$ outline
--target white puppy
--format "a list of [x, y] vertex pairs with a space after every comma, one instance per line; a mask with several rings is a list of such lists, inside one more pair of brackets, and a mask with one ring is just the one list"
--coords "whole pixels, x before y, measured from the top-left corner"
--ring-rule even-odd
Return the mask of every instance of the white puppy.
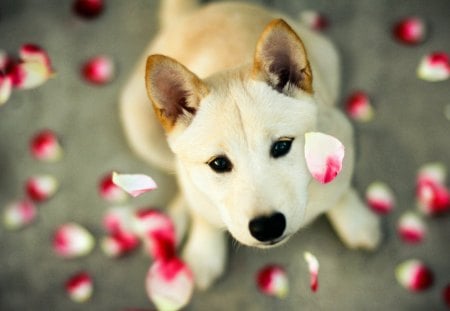
[[[334, 106], [338, 96], [339, 84], [339, 64], [336, 51], [329, 41], [285, 16], [253, 5], [234, 3], [216, 3], [201, 7], [193, 0], [164, 0], [161, 5], [161, 31], [149, 47], [123, 92], [121, 99], [121, 116], [127, 137], [135, 152], [154, 166], [177, 174], [180, 190], [170, 209], [180, 233], [186, 225], [185, 215], [189, 212], [191, 225], [183, 255], [193, 270], [199, 288], [206, 288], [223, 273], [226, 260], [225, 228], [242, 244], [263, 248], [281, 244], [320, 214], [325, 212], [345, 244], [352, 248], [358, 247], [371, 249], [377, 246], [380, 236], [378, 219], [366, 208], [350, 185], [354, 162], [352, 129], [350, 123]], [[304, 153], [304, 133], [317, 130], [335, 136], [345, 145], [346, 153], [342, 172], [332, 183], [323, 186], [312, 179], [306, 167]]]

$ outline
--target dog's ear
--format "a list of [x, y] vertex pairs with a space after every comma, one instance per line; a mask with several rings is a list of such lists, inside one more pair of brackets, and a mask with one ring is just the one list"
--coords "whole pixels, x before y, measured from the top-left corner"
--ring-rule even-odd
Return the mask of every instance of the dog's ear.
[[166, 131], [170, 131], [174, 127], [177, 122], [183, 122], [188, 125], [198, 109], [201, 99], [208, 94], [208, 90], [205, 84], [199, 78], [180, 63], [168, 57], [160, 55], [152, 55], [147, 58], [146, 71], [146, 87], [148, 96], [152, 103], [157, 116]]
[[312, 74], [306, 51], [302, 41], [291, 27], [283, 19], [278, 19], [271, 22], [264, 30], [258, 41], [255, 54], [252, 74], [254, 79], [266, 82], [276, 90], [289, 96], [294, 96], [297, 91], [301, 90], [309, 93], [313, 93], [312, 82]]

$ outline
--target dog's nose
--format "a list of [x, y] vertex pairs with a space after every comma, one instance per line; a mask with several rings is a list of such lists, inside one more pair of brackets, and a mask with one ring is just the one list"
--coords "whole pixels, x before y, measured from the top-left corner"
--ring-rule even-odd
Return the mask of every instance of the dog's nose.
[[249, 229], [252, 236], [259, 241], [264, 242], [272, 241], [282, 236], [286, 226], [286, 221], [284, 215], [278, 212], [268, 216], [262, 216], [252, 219], [249, 223]]

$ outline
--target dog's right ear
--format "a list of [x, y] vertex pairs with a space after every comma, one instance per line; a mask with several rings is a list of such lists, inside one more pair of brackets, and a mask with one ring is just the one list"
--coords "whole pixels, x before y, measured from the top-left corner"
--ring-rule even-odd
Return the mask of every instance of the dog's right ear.
[[152, 55], [147, 58], [146, 71], [146, 77], [145, 75], [147, 93], [152, 103], [157, 116], [164, 128], [167, 132], [171, 131], [177, 122], [182, 122], [186, 125], [188, 125], [197, 111], [200, 102], [208, 93], [208, 89], [202, 80], [180, 63], [168, 57], [161, 55]]

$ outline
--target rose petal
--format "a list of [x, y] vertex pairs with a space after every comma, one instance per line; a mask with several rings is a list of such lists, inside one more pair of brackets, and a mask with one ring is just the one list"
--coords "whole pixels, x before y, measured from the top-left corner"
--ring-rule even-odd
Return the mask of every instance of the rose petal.
[[69, 277], [64, 286], [67, 293], [70, 299], [76, 302], [81, 303], [88, 301], [91, 297], [93, 292], [93, 283], [92, 278], [89, 273], [82, 271], [84, 272], [79, 272]]
[[30, 89], [35, 88], [45, 83], [49, 79], [51, 75], [48, 70], [46, 66], [42, 63], [38, 62], [20, 62], [15, 66], [13, 74], [14, 77], [13, 82], [13, 86], [18, 89]]
[[356, 91], [349, 96], [346, 101], [345, 105], [346, 111], [348, 116], [353, 119], [360, 122], [368, 122], [372, 120], [374, 116], [374, 111], [372, 105], [368, 96], [365, 92], [361, 91]]
[[426, 81], [435, 82], [447, 80], [450, 76], [450, 63], [448, 54], [444, 52], [434, 52], [424, 56], [420, 62], [417, 70], [417, 74], [419, 78]]
[[395, 197], [390, 187], [386, 184], [382, 182], [377, 182], [370, 184], [366, 191], [366, 197], [367, 203], [371, 209], [375, 212], [379, 214], [387, 214], [393, 210], [395, 203]]
[[7, 102], [11, 95], [12, 89], [12, 80], [10, 76], [3, 75], [0, 71], [0, 106]]
[[28, 200], [20, 200], [12, 202], [6, 206], [3, 212], [3, 221], [6, 229], [13, 230], [20, 229], [31, 223], [35, 220], [37, 212], [36, 206], [32, 202]]
[[82, 69], [82, 74], [85, 80], [93, 84], [98, 85], [103, 85], [110, 82], [114, 78], [115, 68], [114, 63], [110, 57], [106, 56], [97, 56], [90, 59], [83, 64]]
[[53, 73], [53, 71], [50, 58], [47, 52], [39, 46], [35, 44], [27, 43], [29, 44], [26, 44], [22, 45], [19, 51], [19, 55], [22, 61], [27, 62], [36, 62], [41, 64], [45, 66], [46, 69], [49, 76]]
[[315, 132], [310, 132], [305, 134], [305, 157], [307, 166], [314, 179], [324, 184], [328, 183], [334, 180], [340, 172], [342, 168], [342, 164], [344, 156], [344, 147], [340, 141], [334, 137], [326, 134]]
[[418, 181], [416, 190], [417, 204], [420, 211], [427, 215], [434, 216], [440, 215], [445, 213], [450, 210], [450, 191], [443, 185], [433, 180], [427, 179], [422, 179]]
[[414, 244], [420, 243], [424, 238], [426, 229], [425, 224], [421, 218], [417, 214], [410, 212], [405, 212], [400, 218], [397, 225], [397, 230], [402, 240], [407, 243]]
[[268, 265], [258, 270], [256, 281], [257, 281], [258, 289], [263, 293], [267, 295], [276, 297], [281, 299], [286, 297], [288, 293], [289, 289], [289, 285], [287, 276], [285, 270], [281, 266], [277, 265]]
[[56, 134], [53, 131], [45, 129], [40, 131], [33, 136], [30, 143], [30, 150], [33, 157], [39, 160], [50, 162], [55, 162], [62, 158], [63, 152]]
[[73, 5], [72, 10], [73, 8], [74, 13], [83, 18], [90, 19], [97, 17], [103, 12], [104, 8], [104, 1], [102, 0], [74, 0]]
[[112, 180], [114, 184], [121, 188], [132, 196], [136, 197], [142, 194], [153, 190], [157, 188], [156, 184], [152, 178], [146, 175], [140, 174], [120, 174], [113, 172], [112, 176]]
[[131, 252], [136, 249], [139, 245], [139, 241], [138, 237], [133, 234], [132, 233], [120, 230], [118, 230], [103, 238], [101, 244], [102, 249], [107, 256], [112, 257], [118, 257], [123, 256]]
[[418, 260], [412, 259], [403, 262], [396, 267], [395, 274], [398, 282], [405, 288], [413, 292], [419, 292], [428, 289], [433, 283], [433, 275], [430, 269], [422, 262]]
[[299, 14], [300, 20], [300, 22], [307, 26], [309, 28], [318, 31], [322, 31], [329, 27], [329, 21], [322, 13], [312, 10], [304, 10]]
[[312, 292], [316, 292], [318, 288], [318, 277], [319, 263], [316, 257], [310, 253], [309, 252], [305, 252], [304, 254], [304, 258], [307, 262], [310, 274], [310, 285]]
[[428, 163], [422, 166], [419, 170], [417, 176], [417, 182], [418, 184], [425, 181], [429, 181], [435, 183], [441, 184], [445, 184], [447, 176], [447, 170], [443, 163], [437, 162], [433, 162], [435, 163]]
[[132, 232], [134, 229], [133, 225], [134, 217], [134, 211], [129, 207], [115, 207], [108, 209], [103, 218], [103, 226], [108, 233], [114, 233], [118, 231], [125, 231]]
[[194, 289], [194, 285], [193, 274], [186, 264], [176, 257], [168, 261], [160, 260], [155, 261], [149, 269], [146, 279], [146, 287], [147, 295], [159, 310], [178, 310], [189, 303]]
[[93, 236], [83, 227], [75, 223], [66, 223], [57, 228], [53, 236], [53, 248], [57, 255], [66, 258], [74, 258], [84, 256], [90, 253], [93, 249], [95, 242]]
[[36, 202], [42, 202], [47, 200], [51, 198], [56, 192], [59, 186], [58, 182], [54, 176], [50, 175], [39, 175], [28, 178], [25, 186], [28, 197], [32, 200]]
[[108, 173], [103, 176], [100, 180], [99, 185], [99, 193], [102, 198], [110, 202], [112, 202], [117, 203], [126, 201], [128, 197], [126, 193], [119, 187], [113, 183], [112, 177], [112, 173]]
[[397, 40], [401, 43], [411, 45], [416, 45], [423, 42], [425, 38], [426, 32], [426, 26], [424, 22], [421, 18], [417, 17], [407, 17], [397, 22], [394, 26], [393, 30], [393, 34], [396, 40]]

